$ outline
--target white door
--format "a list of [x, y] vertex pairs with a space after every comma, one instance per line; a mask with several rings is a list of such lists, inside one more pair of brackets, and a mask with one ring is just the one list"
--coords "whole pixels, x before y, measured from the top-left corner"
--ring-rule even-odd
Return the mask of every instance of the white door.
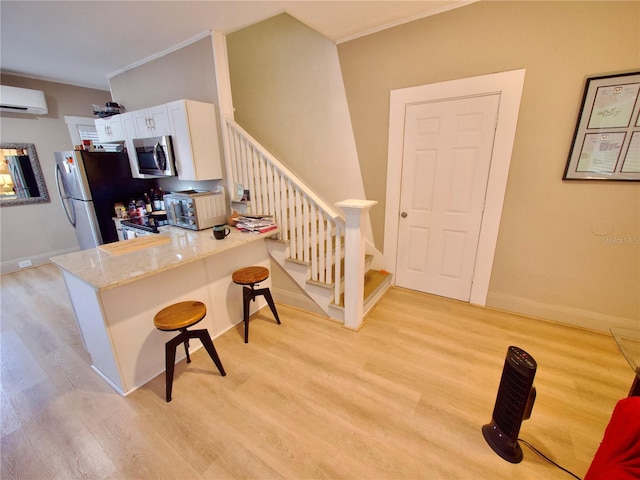
[[400, 201], [400, 215], [397, 244], [396, 285], [403, 287], [465, 301], [469, 301], [486, 193], [500, 98], [499, 93], [474, 97], [450, 99], [406, 106]]

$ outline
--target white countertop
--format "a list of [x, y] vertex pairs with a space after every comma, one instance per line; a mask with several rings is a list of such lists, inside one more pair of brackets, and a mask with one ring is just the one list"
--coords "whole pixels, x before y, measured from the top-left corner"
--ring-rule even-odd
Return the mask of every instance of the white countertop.
[[101, 291], [117, 287], [172, 268], [235, 248], [244, 244], [270, 237], [279, 231], [278, 229], [262, 234], [248, 233], [232, 228], [230, 234], [221, 241], [214, 238], [212, 229], [193, 231], [172, 226], [162, 228], [160, 235], [169, 237], [171, 242], [120, 255], [113, 255], [98, 248], [83, 250], [50, 258], [53, 263]]

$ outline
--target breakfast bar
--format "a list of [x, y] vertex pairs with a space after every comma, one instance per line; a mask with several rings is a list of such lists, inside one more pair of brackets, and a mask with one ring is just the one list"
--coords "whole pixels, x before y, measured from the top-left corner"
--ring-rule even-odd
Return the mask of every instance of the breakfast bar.
[[[276, 229], [263, 234], [247, 233], [234, 229], [222, 240], [215, 239], [212, 230], [193, 231], [174, 227], [163, 227], [159, 234], [100, 246], [51, 258], [52, 262], [61, 269], [84, 344], [91, 357], [93, 369], [121, 395], [127, 395], [165, 370], [164, 345], [173, 335], [159, 331], [154, 327], [153, 317], [161, 309], [176, 302], [194, 300], [203, 302], [207, 308], [207, 315], [200, 325], [209, 330], [212, 339], [230, 329], [243, 319], [242, 289], [232, 283], [231, 276], [236, 269], [251, 265], [269, 266], [269, 256], [264, 240], [278, 231]], [[264, 301], [252, 304], [252, 312], [264, 306]], [[192, 350], [201, 347], [199, 341], [193, 341]], [[240, 334], [237, 341], [243, 342]]]

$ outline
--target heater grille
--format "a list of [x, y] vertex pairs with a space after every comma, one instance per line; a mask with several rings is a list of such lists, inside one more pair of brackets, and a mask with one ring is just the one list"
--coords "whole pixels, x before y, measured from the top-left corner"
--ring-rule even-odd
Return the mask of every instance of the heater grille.
[[532, 385], [533, 376], [530, 377], [521, 375], [511, 364], [507, 362], [504, 367], [499, 390], [493, 413], [493, 417], [497, 426], [500, 427], [504, 434], [512, 438], [517, 438], [528, 400]]
[[522, 452], [517, 441], [522, 421], [529, 418], [535, 397], [535, 390], [533, 382], [537, 367], [535, 360], [526, 352], [518, 347], [510, 346], [507, 353], [493, 412], [491, 422], [482, 428], [485, 439], [494, 450], [503, 458], [513, 463], [518, 463], [522, 458]]

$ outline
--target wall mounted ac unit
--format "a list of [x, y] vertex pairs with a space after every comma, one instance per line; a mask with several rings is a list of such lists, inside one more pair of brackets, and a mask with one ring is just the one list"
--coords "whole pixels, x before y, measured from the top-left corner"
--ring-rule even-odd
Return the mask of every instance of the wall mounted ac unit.
[[10, 86], [0, 85], [0, 111], [40, 115], [46, 115], [48, 110], [44, 94], [42, 91], [28, 89]]

